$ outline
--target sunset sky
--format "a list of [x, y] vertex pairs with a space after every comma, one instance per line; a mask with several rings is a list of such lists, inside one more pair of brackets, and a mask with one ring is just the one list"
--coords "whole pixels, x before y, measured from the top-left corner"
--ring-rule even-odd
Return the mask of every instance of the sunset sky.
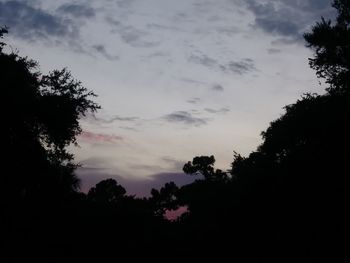
[[305, 46], [302, 35], [323, 16], [328, 19], [334, 15], [329, 0], [119, 0], [79, 1], [48, 0], [8, 1], [0, 0], [0, 25], [8, 26], [7, 48], [39, 61], [41, 70], [46, 73], [54, 69], [68, 68], [73, 76], [98, 95], [96, 100], [103, 108], [94, 116], [90, 115], [82, 120], [83, 133], [79, 137], [79, 148], [71, 147], [77, 160], [82, 166], [78, 171], [84, 191], [102, 179], [114, 178], [132, 194], [147, 195], [152, 187], [158, 188], [166, 182], [172, 180], [181, 185], [194, 178], [182, 174], [182, 165], [197, 155], [215, 155], [218, 168], [228, 169], [233, 159], [233, 150], [246, 155], [255, 149], [261, 141], [260, 133], [268, 127], [270, 121], [279, 117], [283, 112], [283, 106], [295, 102], [304, 92], [322, 92], [322, 88], [308, 64], [308, 58], [313, 54]]

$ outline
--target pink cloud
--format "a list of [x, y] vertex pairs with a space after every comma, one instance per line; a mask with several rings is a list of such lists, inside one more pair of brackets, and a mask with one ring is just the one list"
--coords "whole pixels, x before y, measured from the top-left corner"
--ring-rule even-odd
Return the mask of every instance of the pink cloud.
[[115, 143], [118, 141], [122, 141], [123, 139], [123, 137], [112, 134], [104, 134], [91, 132], [87, 131], [83, 131], [79, 136], [79, 139], [85, 142], [92, 143], [102, 143], [100, 142], [109, 143]]

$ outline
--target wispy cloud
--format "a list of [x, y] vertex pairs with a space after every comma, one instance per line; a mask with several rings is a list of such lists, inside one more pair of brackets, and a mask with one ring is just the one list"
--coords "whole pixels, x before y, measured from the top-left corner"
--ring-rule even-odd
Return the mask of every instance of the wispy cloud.
[[116, 143], [124, 140], [123, 137], [112, 134], [107, 134], [97, 133], [88, 131], [84, 131], [79, 135], [79, 139], [84, 142], [91, 143]]
[[157, 46], [161, 43], [160, 42], [159, 40], [155, 40], [153, 36], [147, 31], [144, 29], [140, 29], [134, 26], [129, 24], [127, 25], [118, 20], [116, 20], [110, 17], [106, 17], [106, 22], [110, 24], [113, 28], [111, 32], [120, 36], [120, 38], [124, 43], [129, 45], [133, 47], [143, 47], [148, 48]]
[[150, 23], [145, 26], [148, 28], [154, 30], [170, 31], [172, 32], [176, 31], [180, 32], [184, 32], [185, 31], [179, 28], [180, 27], [171, 26], [167, 26], [155, 23]]
[[210, 57], [205, 54], [197, 52], [197, 54], [191, 54], [189, 58], [189, 61], [196, 64], [199, 64], [208, 68], [217, 68], [219, 64], [219, 62], [215, 59]]
[[116, 122], [135, 122], [140, 120], [140, 118], [138, 117], [134, 117], [126, 116], [128, 117], [117, 115], [112, 116], [114, 117], [107, 117], [95, 116], [94, 114], [91, 114], [87, 115], [86, 119], [88, 122], [106, 124], [110, 124]]
[[175, 159], [171, 157], [167, 156], [165, 156], [161, 158], [161, 162], [162, 161], [168, 166], [170, 170], [178, 171], [182, 171], [184, 165], [187, 161]]
[[211, 57], [201, 52], [197, 51], [198, 52], [192, 53], [188, 59], [189, 62], [201, 65], [209, 69], [217, 71], [220, 71], [227, 74], [234, 73], [234, 74], [243, 75], [253, 71], [254, 71], [258, 70], [256, 68], [253, 60], [249, 58], [245, 58], [240, 60], [232, 60], [224, 62], [219, 62], [218, 60]]
[[207, 119], [195, 117], [190, 113], [186, 111], [177, 111], [170, 114], [164, 116], [163, 119], [167, 121], [168, 122], [174, 123], [178, 123], [193, 126], [199, 126], [207, 124]]
[[164, 168], [158, 165], [139, 164], [133, 164], [128, 167], [132, 169], [133, 170], [139, 170], [143, 171], [147, 173], [151, 172], [151, 173], [161, 170], [165, 169]]
[[322, 16], [327, 17], [333, 16], [333, 11], [331, 7], [331, 0], [307, 0], [301, 1], [279, 0], [264, 1], [256, 0], [248, 0], [246, 3], [250, 11], [254, 12], [255, 18], [254, 27], [259, 28], [268, 33], [285, 38], [289, 38], [289, 43], [294, 43], [290, 40], [294, 40], [294, 42], [303, 40], [302, 35], [306, 28], [312, 24]]
[[225, 65], [220, 65], [220, 67], [224, 72], [231, 73], [229, 72], [235, 73], [241, 75], [246, 74], [253, 71], [256, 71], [256, 68], [252, 59], [247, 59], [249, 58], [238, 61], [231, 61]]
[[209, 84], [203, 81], [193, 79], [187, 78], [181, 78], [179, 79], [181, 82], [190, 83], [188, 84], [202, 85], [206, 85]]
[[117, 0], [119, 1], [115, 1], [117, 6], [120, 8], [128, 8], [136, 1], [134, 0]]
[[11, 33], [17, 37], [32, 41], [40, 39], [47, 39], [50, 37], [56, 37], [60, 38], [68, 36], [74, 36], [78, 35], [78, 29], [73, 22], [67, 19], [64, 19], [56, 14], [30, 5], [30, 2], [24, 1], [8, 1], [4, 2], [0, 2], [0, 25], [7, 25], [10, 29]]
[[131, 131], [138, 132], [141, 131], [133, 127], [127, 126], [119, 126], [120, 129]]
[[192, 104], [198, 104], [201, 100], [201, 99], [197, 97], [193, 97], [195, 98], [192, 98], [186, 101], [189, 103]]
[[282, 52], [282, 50], [280, 49], [274, 48], [270, 48], [266, 51], [270, 54], [277, 54]]
[[[125, 117], [117, 115], [115, 115], [115, 116], [109, 119], [104, 119], [104, 121], [109, 123], [117, 121], [129, 122], [133, 122], [138, 120], [141, 118], [137, 117]], [[100, 120], [102, 120], [101, 118]]]
[[231, 111], [230, 110], [228, 107], [224, 107], [219, 109], [205, 108], [204, 110], [209, 113], [216, 114], [223, 114]]
[[223, 86], [219, 84], [216, 84], [212, 86], [212, 90], [220, 92], [223, 92], [224, 91], [224, 87]]
[[155, 173], [150, 175], [146, 178], [142, 178], [126, 177], [121, 175], [124, 171], [118, 171], [113, 172], [102, 168], [86, 167], [83, 160], [83, 167], [77, 168], [77, 173], [81, 179], [82, 185], [81, 190], [86, 193], [93, 186], [100, 181], [109, 178], [113, 178], [124, 187], [126, 188], [127, 194], [131, 195], [135, 195], [141, 197], [145, 197], [150, 196], [151, 188], [159, 189], [164, 186], [165, 183], [171, 182], [175, 182], [176, 185], [181, 186], [191, 183], [200, 177], [190, 176], [186, 174], [179, 172], [178, 173], [174, 172]]
[[118, 60], [119, 58], [120, 57], [116, 55], [112, 55], [108, 53], [104, 45], [100, 44], [98, 45], [94, 45], [91, 47], [105, 58], [109, 60]]
[[69, 15], [75, 18], [80, 17], [86, 18], [90, 18], [95, 16], [95, 10], [91, 7], [86, 4], [68, 3], [69, 4], [64, 4], [57, 9], [58, 12], [64, 15]]

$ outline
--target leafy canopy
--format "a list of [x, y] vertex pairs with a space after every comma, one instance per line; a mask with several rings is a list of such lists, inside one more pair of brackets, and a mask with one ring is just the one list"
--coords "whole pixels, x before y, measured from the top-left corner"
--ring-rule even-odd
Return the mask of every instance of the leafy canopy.
[[[47, 74], [41, 73], [37, 62], [26, 57], [22, 57], [13, 52], [5, 52], [6, 43], [0, 42], [0, 77], [2, 100], [0, 108], [3, 115], [3, 142], [2, 147], [4, 167], [9, 167], [9, 172], [3, 174], [1, 182], [9, 192], [20, 194], [25, 196], [30, 192], [37, 193], [41, 191], [54, 192], [50, 187], [66, 191], [74, 191], [78, 186], [78, 180], [74, 174], [74, 170], [76, 166], [73, 162], [73, 155], [66, 149], [71, 143], [76, 144], [76, 139], [82, 130], [78, 120], [89, 111], [94, 112], [100, 107], [91, 98], [97, 96], [92, 92], [86, 89], [79, 81], [75, 80], [67, 69], [55, 70]], [[7, 32], [6, 28], [0, 28], [0, 41]]]
[[315, 53], [314, 58], [309, 58], [309, 63], [312, 69], [316, 70], [317, 76], [326, 80], [326, 83], [331, 86], [326, 90], [331, 93], [350, 93], [350, 9], [350, 0], [335, 0], [333, 3], [333, 7], [337, 9], [338, 14], [335, 23], [333, 23], [322, 18], [321, 22], [319, 22], [312, 28], [311, 32], [305, 34], [304, 37], [309, 47], [313, 49]]

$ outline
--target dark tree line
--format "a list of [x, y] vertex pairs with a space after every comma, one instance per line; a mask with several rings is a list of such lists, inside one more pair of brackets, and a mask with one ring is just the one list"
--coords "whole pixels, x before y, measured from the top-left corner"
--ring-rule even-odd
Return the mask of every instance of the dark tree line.
[[[2, 257], [10, 262], [35, 260], [44, 262], [81, 261], [93, 260], [103, 262], [110, 258], [115, 262], [124, 256], [131, 258], [140, 256], [144, 259], [155, 259], [160, 255], [183, 260], [194, 256], [197, 260], [213, 258], [217, 261], [260, 262], [264, 261], [289, 262], [318, 262], [325, 260], [336, 262], [345, 261], [348, 250], [346, 230], [348, 226], [350, 142], [350, 0], [335, 0], [332, 5], [339, 11], [335, 21], [321, 20], [304, 36], [308, 46], [314, 51], [314, 57], [309, 60], [310, 66], [327, 86], [324, 94], [306, 94], [293, 104], [286, 106], [284, 114], [272, 122], [262, 134], [263, 143], [246, 158], [235, 152], [231, 167], [226, 172], [215, 168], [215, 156], [199, 156], [184, 165], [183, 172], [199, 178], [194, 182], [179, 188], [171, 181], [158, 190], [152, 189], [150, 198], [138, 198], [126, 194], [126, 190], [113, 179], [101, 181], [86, 194], [79, 192], [73, 157], [66, 149], [69, 144], [76, 143], [76, 137], [81, 131], [79, 124], [80, 117], [89, 111], [95, 111], [100, 107], [90, 99], [96, 95], [86, 89], [65, 69], [44, 75], [38, 70], [36, 62], [4, 51], [6, 45], [0, 41], [0, 80], [2, 91], [3, 130], [2, 157], [2, 171], [0, 181], [1, 229], [1, 239], [4, 243]], [[165, 218], [166, 211], [175, 210], [184, 206], [188, 210], [172, 223]], [[7, 31], [4, 27], [0, 32], [0, 40]]]

